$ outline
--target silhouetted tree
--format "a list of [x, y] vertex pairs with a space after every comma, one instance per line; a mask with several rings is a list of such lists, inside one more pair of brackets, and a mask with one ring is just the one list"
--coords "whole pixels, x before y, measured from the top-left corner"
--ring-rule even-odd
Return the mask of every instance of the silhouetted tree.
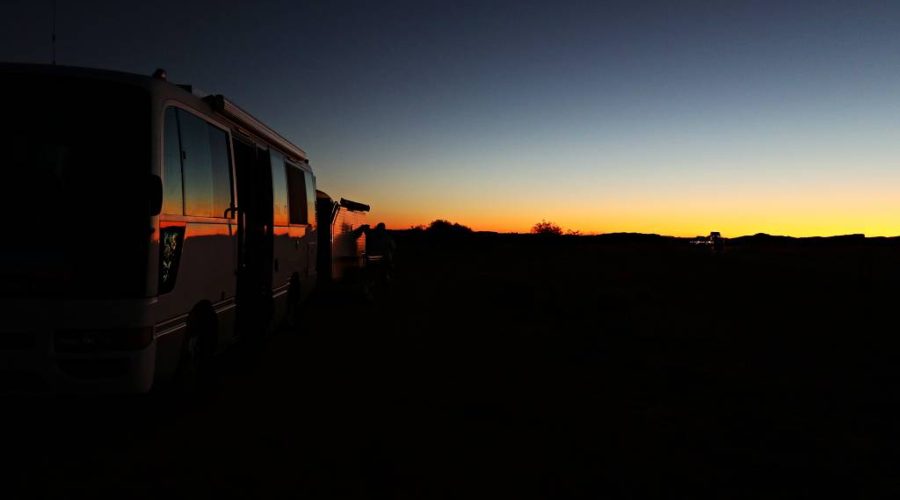
[[546, 235], [551, 235], [558, 236], [563, 234], [563, 229], [559, 226], [552, 222], [544, 220], [537, 223], [532, 227], [531, 231], [533, 234]]

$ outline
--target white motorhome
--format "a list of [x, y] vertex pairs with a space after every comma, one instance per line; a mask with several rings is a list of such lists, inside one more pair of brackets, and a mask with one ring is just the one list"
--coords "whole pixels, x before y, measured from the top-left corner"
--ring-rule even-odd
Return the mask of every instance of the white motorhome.
[[90, 69], [37, 65], [0, 64], [0, 93], [6, 100], [1, 128], [0, 201], [6, 215], [0, 257], [0, 388], [86, 392], [146, 392], [158, 380], [192, 376], [213, 356], [238, 339], [258, 338], [280, 321], [296, 318], [296, 305], [313, 289], [316, 279], [315, 179], [304, 151], [220, 95], [206, 95], [168, 82], [160, 70], [153, 77]]

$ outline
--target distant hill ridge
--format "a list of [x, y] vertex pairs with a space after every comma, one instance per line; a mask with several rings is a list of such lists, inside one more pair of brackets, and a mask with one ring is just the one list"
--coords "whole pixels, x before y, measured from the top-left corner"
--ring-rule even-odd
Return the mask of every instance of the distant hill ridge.
[[[456, 236], [497, 238], [548, 239], [560, 239], [617, 243], [675, 243], [679, 244], [693, 241], [707, 239], [706, 235], [691, 237], [681, 237], [669, 236], [651, 233], [622, 232], [582, 235], [543, 235], [527, 233], [503, 233], [492, 231], [474, 231], [470, 233], [461, 233]], [[842, 235], [801, 237], [757, 233], [755, 234], [723, 239], [730, 245], [766, 245], [770, 244], [785, 245], [818, 245], [864, 243], [900, 244], [900, 236], [886, 237], [868, 237], [860, 233]], [[391, 230], [398, 234], [408, 233], [425, 235], [425, 231], [413, 229]]]

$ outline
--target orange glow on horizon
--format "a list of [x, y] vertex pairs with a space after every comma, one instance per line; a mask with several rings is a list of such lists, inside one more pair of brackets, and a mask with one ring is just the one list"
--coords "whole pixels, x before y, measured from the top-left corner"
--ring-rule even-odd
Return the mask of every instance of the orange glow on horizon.
[[555, 178], [530, 173], [512, 177], [490, 172], [487, 166], [464, 179], [442, 178], [439, 183], [427, 176], [395, 177], [386, 185], [353, 184], [348, 190], [366, 200], [372, 207], [369, 221], [384, 222], [391, 229], [405, 229], [443, 219], [483, 231], [528, 233], [534, 224], [543, 220], [586, 234], [626, 232], [692, 237], [719, 231], [725, 238], [761, 233], [799, 237], [863, 234], [871, 236], [900, 236], [900, 167], [864, 162], [854, 168], [841, 162], [816, 169], [805, 161], [797, 164], [787, 163], [783, 166], [710, 168], [703, 175], [674, 173], [615, 177], [607, 174], [561, 175]]
[[725, 193], [703, 196], [658, 197], [654, 199], [610, 200], [589, 202], [567, 206], [551, 205], [544, 210], [528, 205], [500, 207], [482, 211], [467, 206], [433, 211], [418, 207], [408, 210], [399, 205], [378, 210], [376, 205], [370, 220], [384, 221], [390, 229], [405, 229], [442, 219], [468, 226], [477, 231], [528, 233], [533, 225], [543, 219], [555, 223], [566, 230], [575, 230], [585, 234], [598, 234], [619, 232], [650, 233], [680, 237], [690, 237], [707, 234], [711, 231], [720, 231], [725, 238], [762, 233], [799, 237], [826, 236], [863, 233], [867, 236], [900, 236], [900, 197], [889, 189], [871, 190], [841, 188], [817, 193], [817, 197], [797, 196], [787, 192], [764, 197]]

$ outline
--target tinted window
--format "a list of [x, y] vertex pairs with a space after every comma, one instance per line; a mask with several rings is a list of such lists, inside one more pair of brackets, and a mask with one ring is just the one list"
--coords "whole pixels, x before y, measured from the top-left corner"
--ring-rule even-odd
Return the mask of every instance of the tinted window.
[[179, 110], [179, 121], [183, 154], [184, 203], [186, 215], [213, 217], [223, 217], [225, 211], [231, 204], [229, 157], [227, 134], [203, 120], [189, 113]]
[[183, 215], [183, 205], [181, 151], [179, 141], [177, 114], [175, 108], [166, 109], [164, 129], [164, 155], [163, 178], [164, 184], [163, 213]]
[[306, 191], [304, 173], [297, 167], [286, 163], [285, 167], [287, 175], [289, 195], [290, 221], [291, 224], [306, 224], [308, 211], [306, 203]]
[[152, 219], [149, 209], [152, 135], [150, 97], [146, 90], [97, 78], [1, 72], [0, 93], [3, 97], [3, 118], [0, 122], [0, 172], [0, 209], [4, 215], [4, 245], [0, 246], [0, 296], [133, 297], [146, 295], [148, 251], [151, 246]]
[[314, 226], [316, 225], [315, 208], [315, 202], [316, 198], [315, 189], [315, 178], [310, 172], [304, 172], [306, 193], [307, 209], [307, 219], [308, 223]]
[[231, 206], [232, 192], [230, 177], [230, 150], [228, 142], [228, 136], [226, 132], [210, 124], [208, 128], [211, 151], [212, 168], [213, 176], [213, 200], [215, 212], [217, 217], [223, 216], [225, 210]]
[[185, 197], [185, 215], [212, 217], [216, 215], [213, 202], [213, 183], [212, 162], [208, 129], [206, 122], [191, 114], [179, 110], [179, 118], [183, 156], [184, 191]]
[[274, 220], [273, 224], [277, 226], [284, 226], [289, 224], [288, 199], [286, 177], [284, 166], [284, 158], [277, 152], [270, 149], [270, 157], [272, 174], [273, 190], [273, 214]]

